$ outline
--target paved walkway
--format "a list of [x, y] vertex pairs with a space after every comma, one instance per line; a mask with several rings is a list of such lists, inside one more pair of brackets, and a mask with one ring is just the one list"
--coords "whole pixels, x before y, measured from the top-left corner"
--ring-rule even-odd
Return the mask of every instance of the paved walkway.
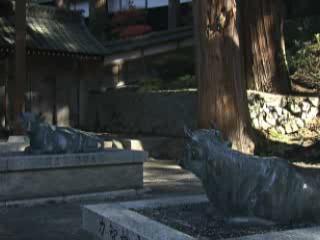
[[[81, 230], [81, 203], [66, 203], [64, 204], [53, 204], [31, 207], [21, 207], [2, 209], [0, 207], [0, 240], [95, 240], [92, 236]], [[145, 171], [144, 175], [145, 181], [145, 187], [150, 190], [138, 197], [113, 199], [113, 201], [122, 200], [128, 200], [140, 198], [151, 198], [161, 196], [168, 196], [188, 194], [198, 194], [203, 192], [200, 182], [191, 174], [182, 170], [172, 162], [166, 161], [151, 160], [145, 164]]]
[[200, 181], [192, 174], [183, 170], [177, 165], [175, 163], [166, 161], [151, 160], [145, 164], [144, 175], [144, 185], [146, 188], [150, 188], [151, 192], [150, 191], [151, 196], [173, 194], [173, 195], [190, 194], [199, 194], [203, 192]]

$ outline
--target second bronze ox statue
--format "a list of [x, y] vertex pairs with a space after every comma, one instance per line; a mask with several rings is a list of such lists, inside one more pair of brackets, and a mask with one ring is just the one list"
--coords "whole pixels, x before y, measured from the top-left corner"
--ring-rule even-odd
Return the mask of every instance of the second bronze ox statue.
[[186, 129], [188, 140], [186, 147], [185, 157], [181, 162], [182, 167], [192, 172], [201, 180], [209, 198], [215, 208], [219, 210], [226, 216], [239, 216], [256, 217], [283, 223], [288, 223], [303, 220], [320, 220], [320, 192], [318, 187], [315, 182], [307, 178], [297, 171], [295, 167], [287, 161], [276, 157], [260, 157], [248, 155], [235, 151], [230, 148], [230, 144], [224, 141], [219, 131], [215, 130], [199, 130], [192, 132]]
[[27, 133], [30, 140], [30, 146], [25, 150], [29, 153], [36, 154], [51, 154], [74, 153], [82, 153], [102, 151], [104, 148], [104, 141], [100, 138], [94, 134], [89, 133], [68, 127], [62, 127], [51, 125], [41, 120], [40, 116], [33, 113], [26, 112], [21, 114], [21, 122], [22, 126]]

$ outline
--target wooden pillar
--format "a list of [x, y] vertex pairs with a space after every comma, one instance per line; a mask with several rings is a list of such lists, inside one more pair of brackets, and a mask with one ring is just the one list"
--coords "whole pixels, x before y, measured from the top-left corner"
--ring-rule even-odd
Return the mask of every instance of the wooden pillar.
[[26, 91], [27, 93], [25, 101], [25, 111], [30, 112], [32, 112], [32, 78], [30, 68], [31, 70], [32, 65], [32, 61], [27, 55], [26, 57], [27, 61], [26, 68]]
[[53, 79], [52, 83], [53, 91], [53, 106], [52, 121], [53, 125], [57, 125], [58, 124], [57, 117], [57, 103], [58, 105], [57, 100], [57, 79], [56, 75], [54, 75], [52, 81]]
[[[81, 68], [80, 76], [78, 79], [79, 86], [78, 101], [78, 110], [79, 118], [78, 127], [81, 128], [85, 126], [86, 126], [87, 116], [87, 111], [88, 93], [89, 89], [88, 88], [88, 84], [87, 80], [91, 78], [91, 76], [90, 69], [91, 71], [93, 65], [90, 61], [90, 63], [81, 62], [80, 70]], [[88, 70], [89, 68], [89, 72], [88, 74]]]
[[8, 72], [6, 82], [7, 80], [6, 91], [6, 96], [7, 94], [6, 103], [6, 107], [7, 105], [6, 112], [6, 126], [7, 130], [12, 130], [13, 126], [13, 120], [14, 122], [13, 115], [13, 103], [15, 98], [14, 93], [15, 88], [14, 90], [15, 76], [15, 59], [14, 54], [10, 55], [9, 54], [7, 61], [7, 70]]
[[9, 116], [8, 111], [8, 88], [9, 74], [9, 56], [8, 56], [5, 61], [5, 72], [4, 77], [5, 75], [4, 84], [4, 91], [5, 89], [4, 96], [4, 117], [5, 121], [4, 125], [5, 129], [8, 129], [8, 120]]
[[15, 31], [16, 29], [15, 38], [15, 44], [16, 48], [15, 49], [15, 75], [13, 87], [12, 120], [13, 133], [16, 135], [22, 135], [22, 130], [19, 125], [19, 117], [20, 113], [24, 111], [24, 95], [26, 88], [26, 0], [20, 0], [16, 2], [15, 17]]
[[115, 87], [118, 86], [123, 83], [123, 64], [122, 62], [120, 63], [115, 63], [112, 67], [112, 73], [113, 79], [113, 83]]
[[79, 128], [80, 128], [81, 108], [81, 83], [82, 79], [81, 78], [82, 74], [81, 67], [81, 62], [77, 61], [76, 68], [76, 72], [77, 72], [76, 76], [77, 76], [76, 82], [77, 86], [77, 100], [76, 104], [77, 112], [76, 127]]
[[169, 0], [168, 5], [168, 29], [170, 30], [174, 29], [179, 25], [179, 21], [180, 5], [180, 0]]

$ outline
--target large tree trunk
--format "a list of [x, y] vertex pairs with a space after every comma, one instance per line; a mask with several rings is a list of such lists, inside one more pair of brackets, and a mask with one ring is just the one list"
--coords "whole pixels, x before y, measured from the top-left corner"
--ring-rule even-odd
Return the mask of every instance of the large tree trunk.
[[15, 28], [16, 32], [15, 45], [15, 77], [14, 82], [12, 85], [11, 99], [12, 105], [12, 115], [11, 117], [14, 134], [18, 135], [22, 134], [22, 130], [20, 127], [19, 121], [20, 113], [24, 111], [24, 94], [26, 90], [26, 0], [20, 0], [16, 2], [15, 17]]
[[250, 89], [266, 92], [282, 93], [286, 93], [290, 92], [290, 84], [285, 57], [285, 47], [283, 29], [284, 18], [285, 12], [285, 8], [283, 0], [243, 0], [241, 3], [241, 13], [243, 40], [244, 40], [243, 45], [245, 60], [245, 70], [248, 87]]
[[92, 32], [97, 38], [101, 40], [105, 40], [105, 30], [107, 18], [107, 11], [108, 5], [107, 0], [91, 0], [89, 1], [90, 7], [89, 5], [90, 10], [89, 21], [89, 26]]
[[225, 134], [223, 135], [232, 142], [233, 148], [245, 152], [250, 152], [254, 149], [249, 133], [250, 129], [249, 115], [246, 94], [246, 85], [244, 80], [243, 67], [243, 63], [240, 50], [240, 45], [238, 29], [237, 4], [235, 0], [194, 0], [195, 27], [196, 57], [198, 87], [199, 91], [198, 120], [200, 128], [208, 128], [211, 122]]

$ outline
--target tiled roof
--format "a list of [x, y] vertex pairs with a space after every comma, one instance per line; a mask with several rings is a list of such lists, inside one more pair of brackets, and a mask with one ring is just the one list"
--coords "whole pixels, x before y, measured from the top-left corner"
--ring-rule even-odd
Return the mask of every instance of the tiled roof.
[[[63, 54], [89, 56], [103, 56], [105, 49], [91, 34], [87, 28], [81, 15], [79, 12], [73, 12], [46, 6], [30, 5], [27, 9], [27, 48], [29, 53], [38, 52], [49, 52], [55, 54]], [[14, 17], [0, 17], [0, 49], [13, 49], [15, 40], [14, 21]]]

